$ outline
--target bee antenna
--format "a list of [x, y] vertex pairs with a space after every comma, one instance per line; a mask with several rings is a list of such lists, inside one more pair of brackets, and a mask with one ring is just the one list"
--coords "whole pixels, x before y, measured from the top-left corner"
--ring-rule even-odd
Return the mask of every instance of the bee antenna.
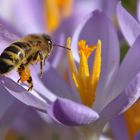
[[71, 49], [61, 45], [57, 44], [53, 44], [53, 46], [55, 46], [63, 48], [70, 50], [71, 50]]

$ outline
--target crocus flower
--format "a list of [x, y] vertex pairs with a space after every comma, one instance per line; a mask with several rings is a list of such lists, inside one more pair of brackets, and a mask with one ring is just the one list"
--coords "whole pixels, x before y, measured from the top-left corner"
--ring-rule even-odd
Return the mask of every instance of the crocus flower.
[[[84, 22], [82, 22], [79, 26], [75, 32], [74, 36], [73, 36], [71, 45], [68, 42], [67, 46], [73, 46], [72, 47], [72, 51], [75, 51], [69, 57], [72, 75], [75, 85], [78, 89], [78, 93], [73, 89], [73, 95], [70, 96], [77, 96], [75, 94], [79, 94], [82, 101], [80, 104], [79, 98], [70, 97], [68, 89], [62, 94], [61, 92], [61, 97], [63, 96], [63, 98], [58, 98], [52, 103], [49, 106], [48, 110], [48, 114], [52, 117], [58, 122], [67, 125], [77, 125], [84, 124], [84, 127], [78, 127], [82, 134], [89, 133], [93, 135], [103, 127], [105, 123], [116, 115], [122, 113], [136, 101], [139, 97], [139, 72], [140, 66], [138, 62], [139, 55], [138, 50], [139, 50], [140, 36], [136, 41], [133, 46], [129, 51], [121, 65], [120, 66], [119, 52], [119, 48], [118, 39], [115, 31], [113, 26], [107, 17], [102, 13], [98, 11], [94, 11]], [[87, 57], [80, 55], [80, 58], [78, 54], [77, 47], [78, 39], [84, 39], [92, 45], [97, 43], [96, 42], [100, 39], [102, 43], [102, 55], [101, 60], [102, 58], [101, 69], [101, 75], [99, 79], [99, 83], [98, 86], [86, 88], [87, 91], [84, 91], [83, 86], [89, 86], [91, 82], [84, 81], [86, 85], [78, 84], [79, 78], [87, 78], [84, 76], [90, 76], [87, 71], [87, 65], [88, 67], [87, 61]], [[45, 78], [45, 75], [44, 77], [47, 82], [43, 84], [49, 85], [52, 80], [52, 83], [57, 83], [56, 79], [54, 80], [50, 77]], [[80, 66], [79, 71], [77, 78], [77, 70], [72, 57], [73, 56]], [[91, 55], [89, 61], [89, 66], [93, 68], [93, 58]], [[56, 71], [52, 69], [49, 73], [53, 72], [55, 73], [55, 77], [59, 77]], [[60, 94], [57, 89], [50, 88], [58, 94]], [[90, 106], [94, 110], [90, 110], [86, 106]], [[96, 66], [97, 70], [99, 64], [98, 62]], [[92, 89], [97, 87], [96, 91]], [[98, 44], [95, 48], [93, 46], [93, 49], [97, 48]], [[83, 75], [79, 73], [82, 71]], [[59, 84], [60, 91], [62, 87], [61, 88]], [[72, 98], [70, 99], [66, 99], [64, 98]], [[94, 116], [94, 119], [91, 117]], [[87, 116], [84, 114], [88, 114]], [[129, 67], [129, 69], [126, 68]], [[74, 87], [74, 85], [71, 86]], [[89, 117], [90, 115], [91, 119]]]
[[[38, 74], [39, 70], [38, 65], [36, 69], [31, 72], [35, 74], [33, 79], [37, 85], [38, 91], [44, 91], [42, 90], [46, 91], [43, 93], [45, 95], [39, 95], [34, 89], [33, 93], [29, 94], [25, 94], [27, 93], [27, 91], [16, 83], [18, 77], [16, 73], [13, 73], [9, 75], [10, 79], [5, 77], [1, 77], [1, 91], [3, 91], [3, 93], [1, 96], [1, 100], [6, 101], [4, 100], [8, 101], [6, 103], [1, 101], [1, 106], [3, 107], [1, 110], [1, 124], [3, 124], [4, 126], [5, 123], [13, 121], [21, 112], [23, 114], [25, 111], [26, 113], [26, 108], [29, 106], [41, 111], [46, 112], [46, 108], [47, 104], [46, 99], [46, 94], [45, 92], [48, 92], [47, 97], [49, 100], [50, 101], [54, 101], [56, 97], [52, 94], [49, 95], [50, 91], [45, 88], [41, 83], [42, 83], [40, 79], [38, 82]], [[39, 22], [40, 16], [41, 15], [40, 13], [38, 17], [35, 21], [34, 18], [32, 18], [26, 19], [25, 22], [23, 22], [24, 27], [28, 27], [27, 29], [19, 33], [12, 28], [14, 27], [12, 27], [3, 21], [1, 19], [1, 52], [3, 51], [5, 47], [6, 47], [13, 41], [19, 38], [24, 34], [31, 33], [39, 33], [43, 31], [44, 31], [44, 26], [42, 26], [42, 22]], [[27, 14], [26, 16], [31, 14], [32, 15], [30, 9], [27, 8]], [[48, 62], [48, 68], [50, 64]], [[28, 24], [30, 23], [35, 23], [33, 24]], [[24, 17], [21, 19], [25, 19]], [[36, 6], [38, 3], [36, 4], [35, 2]], [[33, 16], [29, 16], [32, 17], [34, 17]], [[43, 109], [44, 107], [45, 109], [45, 110]], [[26, 26], [29, 25], [31, 26]], [[24, 28], [19, 28], [22, 29]], [[16, 105], [16, 109], [15, 108]], [[22, 111], [21, 109], [22, 107]], [[11, 116], [12, 114], [12, 118]]]
[[[75, 34], [72, 40], [72, 44], [77, 42], [78, 33], [85, 36], [89, 42], [98, 41], [96, 40], [101, 39], [102, 44], [102, 59], [101, 72], [101, 76], [100, 78], [98, 88], [96, 84], [97, 92], [93, 95], [95, 96], [95, 100], [93, 108], [95, 111], [85, 106], [85, 105], [92, 106], [94, 99], [90, 104], [87, 99], [86, 102], [82, 102], [86, 105], [79, 104], [79, 100], [77, 92], [72, 91], [65, 81], [60, 76], [56, 70], [52, 66], [46, 74], [45, 72], [43, 77], [44, 83], [49, 89], [53, 91], [53, 93], [43, 86], [42, 85], [40, 80], [36, 77], [37, 82], [36, 87], [39, 89], [35, 89], [39, 95], [39, 99], [47, 101], [52, 102], [47, 108], [49, 115], [59, 122], [66, 125], [75, 125], [88, 124], [92, 122], [92, 127], [87, 127], [91, 129], [99, 127], [99, 123], [102, 128], [103, 124], [114, 116], [122, 112], [136, 100], [139, 96], [138, 90], [139, 86], [139, 78], [137, 74], [139, 69], [139, 65], [134, 69], [133, 65], [135, 65], [137, 61], [136, 61], [139, 56], [138, 52], [138, 48], [139, 38], [135, 43], [133, 49], [130, 50], [120, 68], [118, 70], [119, 62], [119, 53], [118, 42], [115, 30], [107, 17], [103, 14], [97, 11], [92, 13], [89, 18], [80, 25]], [[20, 87], [18, 87], [18, 90], [13, 89], [13, 87], [8, 84], [5, 84], [6, 89], [14, 96], [22, 101], [22, 95], [17, 96], [16, 92], [17, 93], [19, 89], [23, 92], [26, 92]], [[122, 75], [125, 75], [123, 69], [125, 69], [127, 65], [130, 65], [129, 78], [126, 76], [122, 79], [121, 79]], [[90, 39], [88, 35], [91, 29], [93, 29], [93, 33], [98, 33], [97, 36], [92, 36], [95, 38]], [[17, 84], [9, 79], [4, 78], [5, 83], [11, 82], [17, 88]], [[73, 54], [75, 59], [78, 63], [79, 59], [76, 49]], [[116, 79], [117, 83], [113, 84], [112, 89], [108, 89], [110, 85], [114, 80], [112, 79]], [[38, 106], [38, 104], [34, 107], [45, 111], [43, 106]], [[60, 97], [65, 97], [71, 99], [71, 100], [59, 98], [55, 100], [60, 94]], [[91, 57], [89, 62], [93, 61], [93, 57]], [[107, 32], [109, 36], [103, 36]], [[134, 52], [137, 52], [133, 58]], [[84, 60], [84, 66], [88, 65], [86, 64]], [[33, 94], [24, 94], [28, 96]], [[43, 91], [40, 95], [39, 91]], [[121, 100], [121, 104], [117, 103]], [[24, 100], [23, 103], [28, 104]], [[100, 27], [96, 28], [97, 24]], [[95, 27], [90, 29], [90, 26]], [[100, 93], [107, 93], [101, 95]], [[116, 96], [114, 98], [113, 92]], [[102, 24], [105, 23], [106, 27]], [[115, 87], [115, 86], [117, 86], [117, 91]], [[106, 100], [108, 102], [102, 102]], [[107, 57], [105, 56], [111, 54]], [[32, 92], [36, 95], [34, 90], [34, 92]], [[80, 96], [84, 99], [86, 98]], [[96, 31], [98, 28], [98, 32]], [[53, 81], [53, 77], [55, 77]], [[121, 85], [119, 82], [121, 81]], [[56, 94], [57, 96], [53, 95]], [[115, 94], [118, 93], [118, 95]]]
[[[83, 92], [92, 97], [91, 102], [87, 97], [89, 96], [80, 96], [83, 95], [79, 91], [83, 90], [81, 84], [79, 84], [80, 88], [77, 94], [75, 88], [71, 89], [54, 68], [50, 64], [50, 69], [46, 70], [43, 75], [44, 85], [38, 77], [35, 70], [32, 71], [35, 81], [35, 87], [33, 91], [29, 93], [23, 88], [16, 83], [16, 75], [10, 75], [12, 79], [1, 77], [2, 85], [5, 91], [9, 93], [21, 102], [38, 110], [47, 113], [54, 119], [58, 122], [65, 125], [76, 126], [78, 125], [77, 129], [81, 135], [86, 137], [88, 139], [95, 136], [99, 135], [100, 132], [105, 123], [113, 117], [123, 112], [136, 101], [139, 97], [139, 75], [140, 65], [137, 61], [139, 60], [139, 49], [140, 37], [136, 40], [133, 46], [129, 51], [121, 65], [119, 65], [119, 48], [118, 39], [116, 33], [112, 24], [108, 18], [101, 12], [95, 11], [84, 21], [80, 24], [75, 33], [72, 39], [71, 46], [68, 40], [67, 47], [72, 46], [73, 56], [77, 63], [81, 62], [80, 64], [83, 68], [81, 66], [81, 71], [84, 71], [84, 77], [80, 77], [83, 75], [78, 73], [79, 78], [85, 78], [86, 74], [94, 81], [96, 79], [98, 84], [97, 85], [95, 81], [92, 86], [87, 85], [93, 83], [91, 82], [84, 84], [89, 87], [87, 91]], [[99, 44], [93, 48], [95, 52], [95, 56], [94, 58], [91, 54], [90, 58], [84, 56], [84, 52], [81, 51], [80, 58], [78, 54], [77, 47], [78, 39], [83, 39], [87, 41], [89, 45]], [[100, 70], [95, 74], [98, 79], [91, 78], [87, 71], [87, 65], [88, 58], [89, 60], [89, 67], [96, 66]], [[97, 48], [101, 48], [102, 56], [96, 58], [96, 54], [100, 56]], [[73, 58], [69, 56], [70, 64], [74, 63]], [[74, 82], [78, 81], [79, 79], [73, 75]], [[75, 74], [73, 65], [72, 66], [71, 72]], [[98, 65], [93, 65], [93, 57], [96, 64]], [[71, 97], [78, 95], [79, 92], [80, 97]], [[46, 84], [50, 84], [50, 86], [45, 86]], [[101, 59], [103, 61], [97, 61]], [[50, 92], [51, 89], [54, 92]], [[75, 85], [71, 84], [74, 87]], [[81, 97], [82, 103], [80, 100]], [[50, 90], [46, 88], [50, 88]], [[83, 125], [85, 126], [78, 126]]]
[[[85, 71], [88, 65], [87, 62], [89, 58], [89, 66], [92, 67], [93, 61], [93, 57], [96, 63], [97, 69], [101, 69], [101, 77], [98, 71], [97, 77], [99, 84], [93, 84], [94, 86], [87, 88], [87, 95], [96, 98], [92, 98], [91, 101], [86, 97], [80, 95], [82, 102], [71, 96], [76, 96], [77, 92], [72, 91], [70, 87], [65, 83], [60, 76], [57, 71], [50, 66], [50, 69], [43, 74], [43, 80], [45, 85], [50, 84], [50, 86], [44, 86], [33, 70], [35, 81], [35, 90], [31, 93], [16, 94], [19, 92], [25, 92], [25, 90], [10, 79], [4, 78], [4, 86], [8, 92], [21, 101], [26, 104], [45, 112], [47, 110], [48, 114], [54, 119], [61, 124], [73, 126], [78, 125], [77, 129], [82, 136], [87, 136], [87, 140], [91, 138], [88, 136], [97, 136], [106, 122], [116, 115], [117, 115], [123, 112], [136, 101], [139, 97], [139, 74], [140, 66], [137, 61], [140, 57], [138, 51], [139, 50], [140, 36], [136, 41], [133, 46], [129, 51], [125, 58], [119, 67], [119, 46], [117, 36], [114, 28], [112, 24], [108, 18], [101, 12], [97, 11], [91, 13], [88, 18], [81, 23], [77, 29], [72, 39], [71, 45], [68, 42], [68, 46], [72, 46], [72, 52], [74, 48], [75, 49], [72, 55], [77, 62], [84, 67], [80, 70]], [[77, 52], [77, 46], [78, 40], [83, 38], [92, 45], [98, 41], [97, 46], [93, 48], [95, 52], [95, 58], [91, 54], [90, 58], [84, 56], [82, 51], [80, 57]], [[34, 104], [27, 99], [29, 98], [33, 99], [32, 95], [37, 95], [36, 98], [39, 98], [38, 103]], [[96, 59], [96, 55], [100, 56], [98, 51], [96, 52], [101, 45], [102, 58], [101, 56], [102, 64], [100, 59]], [[70, 65], [72, 65], [72, 70], [72, 74], [75, 70], [73, 66], [74, 60], [69, 56], [70, 61]], [[54, 91], [50, 92], [47, 87]], [[92, 95], [91, 89], [94, 91]], [[89, 83], [86, 82], [87, 87]], [[23, 99], [24, 96], [27, 100]], [[14, 85], [16, 89], [12, 87]], [[97, 90], [93, 90], [94, 87]], [[79, 125], [85, 125], [80, 127]], [[81, 93], [78, 91], [79, 95]], [[59, 99], [57, 97], [60, 95]], [[74, 81], [79, 80], [75, 79]], [[65, 99], [64, 97], [69, 98]], [[126, 68], [129, 67], [129, 69]]]

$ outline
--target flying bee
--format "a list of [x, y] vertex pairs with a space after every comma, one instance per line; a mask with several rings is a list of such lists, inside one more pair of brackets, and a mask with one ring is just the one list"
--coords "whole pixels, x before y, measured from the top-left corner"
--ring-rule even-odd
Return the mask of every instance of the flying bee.
[[30, 64], [34, 64], [38, 62], [40, 62], [40, 76], [42, 77], [43, 62], [44, 64], [45, 62], [45, 60], [48, 59], [49, 56], [52, 51], [53, 47], [53, 46], [57, 46], [61, 47], [66, 48], [66, 47], [59, 45], [53, 44], [51, 39], [50, 36], [49, 36], [45, 34], [30, 34], [32, 35], [28, 35], [17, 40], [12, 43], [1, 53], [0, 58], [0, 74], [3, 75], [8, 73], [14, 69], [16, 68], [20, 77], [18, 81], [19, 82], [27, 82], [29, 85], [28, 91], [31, 90], [32, 90], [33, 86], [32, 78], [30, 73], [30, 69], [29, 68]]

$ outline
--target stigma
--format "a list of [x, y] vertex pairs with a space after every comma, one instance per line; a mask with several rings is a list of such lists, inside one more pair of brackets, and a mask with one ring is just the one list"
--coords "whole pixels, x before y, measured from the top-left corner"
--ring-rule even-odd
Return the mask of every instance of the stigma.
[[[76, 66], [72, 52], [70, 51], [67, 52], [70, 69], [72, 76], [73, 81], [77, 89], [82, 103], [87, 106], [91, 107], [93, 104], [95, 100], [96, 92], [97, 87], [99, 82], [101, 69], [101, 40], [98, 40], [96, 45], [90, 46], [90, 47], [87, 45], [85, 40], [80, 40], [78, 43], [80, 60], [79, 67], [78, 69], [77, 66]], [[94, 57], [92, 65], [92, 69], [90, 71], [89, 68], [88, 62], [89, 58], [94, 51]], [[67, 47], [70, 48], [71, 48], [71, 40], [69, 37], [67, 40]]]

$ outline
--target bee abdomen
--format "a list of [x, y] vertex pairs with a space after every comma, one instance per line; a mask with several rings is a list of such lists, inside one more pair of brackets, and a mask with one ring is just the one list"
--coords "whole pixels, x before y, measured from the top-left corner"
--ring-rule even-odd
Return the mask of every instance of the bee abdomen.
[[19, 42], [14, 42], [16, 43], [13, 43], [3, 51], [3, 52], [0, 56], [0, 74], [3, 74], [9, 72], [22, 62], [22, 61], [25, 56], [25, 48], [27, 48], [25, 44], [24, 46], [24, 44]]
[[15, 66], [11, 63], [9, 63], [10, 61], [0, 58], [0, 74], [4, 74], [10, 72]]
[[24, 54], [29, 54], [27, 53], [31, 51], [31, 47], [29, 43], [25, 42], [15, 42], [11, 44], [15, 46], [16, 46], [20, 49], [21, 49], [26, 53]]

